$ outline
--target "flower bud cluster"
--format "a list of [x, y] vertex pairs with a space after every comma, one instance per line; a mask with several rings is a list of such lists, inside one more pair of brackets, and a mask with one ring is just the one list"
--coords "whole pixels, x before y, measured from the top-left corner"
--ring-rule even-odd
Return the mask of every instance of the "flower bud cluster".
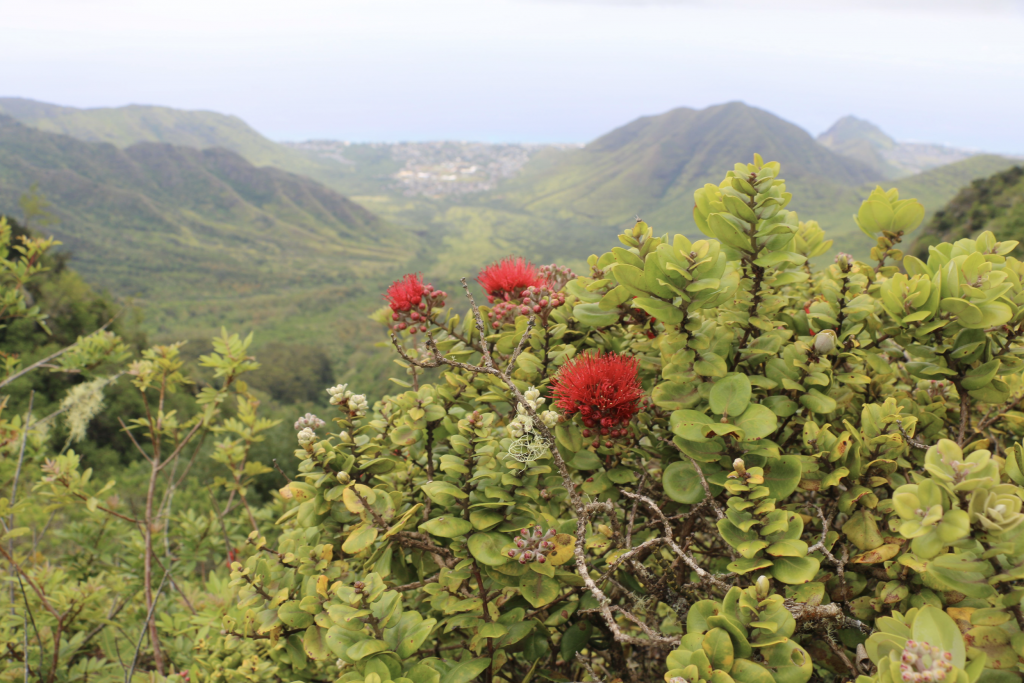
[[347, 384], [339, 384], [326, 390], [331, 397], [329, 401], [331, 405], [335, 405], [343, 408], [347, 408], [350, 414], [356, 417], [361, 417], [365, 415], [368, 409], [368, 402], [365, 395], [355, 394], [347, 389]]
[[[518, 404], [516, 417], [507, 426], [508, 433], [515, 438], [520, 438], [529, 433], [533, 433], [534, 421], [525, 406]], [[546, 400], [535, 387], [531, 386], [524, 394], [527, 404], [536, 413]], [[548, 429], [552, 429], [557, 425], [560, 418], [559, 414], [554, 411], [548, 410], [538, 414], [541, 421]]]
[[569, 267], [553, 264], [538, 267], [538, 275], [546, 281], [551, 288], [556, 292], [562, 290], [569, 281], [578, 277]]
[[836, 255], [835, 262], [843, 273], [849, 273], [854, 264], [854, 258], [850, 254], [841, 252]]
[[908, 640], [901, 656], [900, 663], [901, 678], [906, 683], [936, 683], [944, 680], [953, 668], [952, 661], [952, 654], [928, 643]]
[[516, 559], [522, 564], [535, 561], [541, 564], [546, 563], [546, 555], [551, 553], [555, 547], [552, 539], [556, 533], [554, 529], [550, 529], [545, 532], [539, 527], [535, 527], [532, 531], [528, 529], [522, 529], [519, 536], [515, 540], [515, 548], [508, 551], [508, 557]]
[[306, 448], [318, 439], [313, 429], [307, 427], [299, 431], [297, 435], [298, 443], [302, 448]]
[[500, 295], [488, 295], [488, 301], [494, 305], [488, 314], [493, 328], [497, 329], [507, 322], [511, 322], [520, 315], [528, 316], [532, 313], [542, 315], [564, 304], [565, 300], [565, 295], [548, 284], [536, 286], [531, 286], [524, 289], [520, 297], [504, 292], [504, 301], [499, 300]]
[[308, 428], [315, 430], [325, 426], [326, 422], [315, 415], [311, 413], [307, 412], [304, 416], [300, 417], [294, 424], [294, 428], [297, 430], [302, 430]]

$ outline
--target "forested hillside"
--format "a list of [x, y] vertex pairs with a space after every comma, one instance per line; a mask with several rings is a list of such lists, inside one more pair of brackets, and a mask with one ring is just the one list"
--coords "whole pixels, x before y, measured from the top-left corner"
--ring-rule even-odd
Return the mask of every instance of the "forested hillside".
[[917, 241], [915, 250], [921, 254], [927, 254], [928, 246], [945, 241], [954, 242], [959, 239], [971, 237], [983, 231], [991, 231], [1001, 240], [1014, 240], [1024, 242], [1024, 167], [1017, 166], [984, 178], [976, 180], [959, 191], [955, 197], [941, 210], [937, 212], [923, 230]]

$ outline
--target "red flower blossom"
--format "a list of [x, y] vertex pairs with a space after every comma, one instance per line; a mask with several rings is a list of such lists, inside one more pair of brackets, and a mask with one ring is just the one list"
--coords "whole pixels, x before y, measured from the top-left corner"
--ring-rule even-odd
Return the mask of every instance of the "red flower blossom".
[[635, 358], [612, 353], [602, 355], [586, 354], [576, 357], [565, 363], [552, 381], [553, 397], [558, 408], [568, 417], [580, 412], [585, 426], [608, 429], [629, 421], [639, 410], [639, 402], [643, 395], [643, 390], [637, 375], [638, 362]]
[[538, 273], [537, 269], [533, 264], [526, 261], [521, 257], [508, 257], [498, 262], [490, 265], [483, 269], [478, 276], [477, 280], [486, 291], [491, 301], [496, 297], [505, 299], [518, 298], [527, 287], [542, 287], [547, 283]]
[[385, 295], [393, 312], [405, 312], [420, 304], [425, 290], [423, 283], [419, 275], [413, 274], [407, 274], [401, 279], [391, 284]]

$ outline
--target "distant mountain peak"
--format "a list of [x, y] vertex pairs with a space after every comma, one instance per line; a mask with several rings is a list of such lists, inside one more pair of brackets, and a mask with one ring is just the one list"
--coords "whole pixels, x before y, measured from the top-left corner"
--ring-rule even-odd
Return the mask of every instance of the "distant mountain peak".
[[830, 148], [847, 143], [854, 140], [868, 140], [875, 146], [882, 148], [890, 148], [897, 143], [877, 126], [866, 120], [849, 115], [839, 119], [832, 127], [818, 137], [818, 141]]
[[530, 211], [555, 212], [568, 209], [582, 215], [597, 216], [613, 225], [625, 222], [638, 213], [648, 219], [669, 225], [689, 223], [693, 205], [693, 191], [708, 182], [720, 182], [723, 173], [739, 161], [751, 161], [755, 152], [782, 164], [786, 178], [797, 187], [815, 185], [824, 196], [843, 186], [856, 186], [878, 178], [869, 167], [835, 153], [817, 143], [806, 130], [767, 111], [739, 102], [731, 102], [702, 109], [676, 108], [659, 115], [642, 117], [606, 134], [582, 148], [539, 163], [528, 163], [521, 174], [504, 188], [505, 197]]
[[898, 142], [884, 132], [876, 125], [866, 120], [851, 116], [844, 116], [816, 139], [820, 144], [837, 153], [868, 165], [882, 178], [893, 179], [922, 172], [929, 169], [963, 160], [974, 155], [973, 151], [926, 143]]

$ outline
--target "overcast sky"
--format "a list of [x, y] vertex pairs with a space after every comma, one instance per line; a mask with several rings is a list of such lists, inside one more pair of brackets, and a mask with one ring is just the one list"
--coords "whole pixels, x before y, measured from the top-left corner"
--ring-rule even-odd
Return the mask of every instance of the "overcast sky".
[[738, 100], [772, 111], [817, 135], [846, 113], [871, 120], [897, 139], [936, 142], [996, 152], [1024, 153], [1024, 0], [774, 1], [755, 3], [690, 0], [143, 0], [0, 0], [0, 95], [25, 97], [79, 107], [155, 104], [236, 114], [277, 141], [317, 138], [369, 141], [450, 139], [525, 142], [584, 142], [642, 115]]

